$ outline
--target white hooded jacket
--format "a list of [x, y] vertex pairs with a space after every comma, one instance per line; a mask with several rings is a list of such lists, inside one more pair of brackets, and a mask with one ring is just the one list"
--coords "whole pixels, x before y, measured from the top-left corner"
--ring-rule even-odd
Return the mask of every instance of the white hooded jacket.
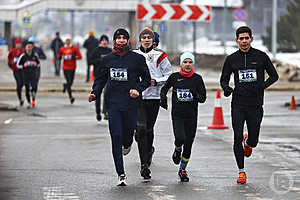
[[145, 57], [151, 77], [151, 79], [154, 79], [157, 83], [157, 85], [148, 87], [142, 94], [143, 99], [160, 99], [160, 91], [162, 87], [168, 78], [172, 73], [173, 72], [172, 67], [167, 57], [167, 54], [161, 50], [155, 48], [150, 51], [146, 53], [140, 50], [141, 49], [133, 50], [133, 51], [142, 55]]

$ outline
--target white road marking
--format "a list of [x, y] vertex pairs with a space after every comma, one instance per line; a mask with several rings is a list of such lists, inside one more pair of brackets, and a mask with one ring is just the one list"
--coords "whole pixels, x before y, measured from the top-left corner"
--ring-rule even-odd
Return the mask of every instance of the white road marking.
[[10, 124], [13, 120], [14, 119], [10, 118], [9, 119], [4, 121], [4, 124]]
[[46, 200], [80, 200], [80, 197], [73, 193], [63, 193], [63, 187], [57, 186], [59, 187], [43, 187], [43, 199]]

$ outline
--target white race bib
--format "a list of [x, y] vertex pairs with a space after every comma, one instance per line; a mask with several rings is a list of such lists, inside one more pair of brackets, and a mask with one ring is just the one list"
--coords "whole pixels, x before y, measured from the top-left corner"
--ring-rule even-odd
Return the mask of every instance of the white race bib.
[[111, 80], [120, 81], [126, 81], [128, 80], [127, 73], [127, 68], [110, 68], [110, 74]]
[[184, 102], [188, 102], [193, 101], [193, 96], [190, 91], [189, 89], [177, 89], [177, 95], [178, 101]]
[[248, 69], [246, 70], [239, 70], [239, 82], [252, 82], [257, 81], [257, 74], [255, 69]]
[[71, 60], [72, 59], [72, 55], [64, 55], [64, 60]]

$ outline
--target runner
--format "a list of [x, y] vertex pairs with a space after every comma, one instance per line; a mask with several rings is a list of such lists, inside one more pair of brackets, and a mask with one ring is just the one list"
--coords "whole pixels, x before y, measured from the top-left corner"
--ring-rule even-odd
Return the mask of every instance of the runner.
[[195, 59], [192, 53], [186, 52], [180, 56], [180, 65], [181, 67], [180, 72], [173, 73], [168, 79], [166, 83], [161, 90], [161, 105], [166, 111], [168, 107], [167, 102], [167, 93], [170, 88], [173, 87], [172, 94], [172, 109], [171, 114], [172, 118], [173, 130], [175, 138], [175, 148], [174, 152], [172, 156], [173, 162], [177, 165], [180, 163], [178, 174], [180, 178], [181, 182], [188, 182], [189, 180], [186, 170], [187, 165], [190, 159], [191, 151], [193, 142], [195, 137], [197, 126], [198, 107], [198, 103], [204, 103], [206, 99], [206, 91], [204, 83], [201, 76], [194, 72]]
[[75, 100], [75, 99], [72, 95], [72, 91], [71, 86], [72, 86], [75, 74], [76, 66], [76, 60], [78, 60], [82, 59], [82, 56], [77, 46], [71, 44], [71, 40], [70, 38], [66, 38], [65, 42], [65, 46], [61, 47], [57, 57], [59, 59], [63, 58], [63, 66], [62, 68], [64, 72], [65, 80], [66, 78], [66, 83], [63, 84], [63, 94], [67, 90], [71, 104], [73, 104]]
[[22, 89], [24, 84], [23, 83], [23, 73], [22, 69], [17, 68], [17, 63], [19, 59], [20, 56], [24, 53], [24, 49], [22, 47], [22, 41], [21, 39], [17, 39], [14, 41], [15, 47], [9, 51], [8, 58], [8, 66], [12, 69], [14, 77], [16, 81], [16, 87], [17, 95], [19, 100], [20, 106], [23, 106], [24, 102], [24, 100], [22, 97]]
[[153, 146], [154, 134], [154, 127], [158, 114], [159, 110], [160, 96], [160, 91], [163, 85], [168, 78], [172, 73], [172, 67], [167, 57], [166, 53], [160, 50], [153, 48], [154, 34], [150, 28], [146, 27], [140, 32], [139, 38], [141, 45], [139, 49], [134, 51], [144, 56], [151, 76], [151, 86], [146, 89], [142, 94], [142, 100], [141, 104], [138, 109], [138, 114], [137, 127], [135, 135], [135, 138], [138, 144], [139, 153], [141, 165], [141, 169], [140, 172], [142, 177], [147, 180], [151, 178], [151, 172], [149, 168], [151, 164], [153, 154], [155, 150]]
[[[231, 111], [232, 125], [234, 133], [234, 144], [233, 149], [239, 171], [239, 176], [236, 183], [245, 184], [246, 182], [246, 173], [244, 167], [244, 157], [251, 157], [252, 149], [258, 145], [261, 122], [263, 117], [263, 112], [264, 90], [278, 80], [278, 75], [272, 63], [267, 55], [261, 51], [251, 47], [251, 42], [253, 41], [252, 32], [249, 27], [244, 26], [236, 29], [236, 41], [240, 49], [227, 57], [223, 66], [220, 83], [224, 91], [224, 96], [229, 97], [233, 91], [233, 95], [231, 105]], [[230, 77], [233, 72], [234, 76], [234, 90], [229, 85]], [[244, 134], [244, 125], [246, 121], [248, 134]], [[265, 82], [265, 70], [269, 77]]]
[[133, 140], [134, 129], [136, 128], [137, 108], [140, 97], [139, 97], [146, 88], [150, 86], [151, 79], [147, 65], [144, 57], [130, 50], [129, 39], [129, 33], [124, 29], [117, 29], [114, 34], [113, 39], [113, 52], [103, 58], [98, 68], [97, 76], [94, 83], [92, 92], [88, 97], [89, 102], [93, 101], [100, 95], [102, 90], [107, 82], [109, 122], [109, 127], [112, 143], [112, 150], [116, 171], [118, 175], [118, 186], [123, 186], [127, 185], [123, 162], [123, 155], [127, 155], [130, 151]]
[[89, 30], [88, 35], [89, 33], [89, 37], [84, 41], [83, 47], [86, 48], [86, 53], [87, 67], [86, 82], [89, 82], [90, 78], [90, 68], [92, 64], [91, 61], [91, 54], [93, 50], [97, 47], [98, 47], [99, 43], [97, 39], [95, 38], [94, 34], [94, 30]]
[[57, 55], [61, 47], [65, 45], [64, 44], [60, 37], [60, 33], [58, 32], [56, 32], [56, 36], [54, 40], [51, 43], [51, 47], [50, 45], [52, 52], [53, 50], [54, 56], [54, 62], [55, 72], [55, 76], [60, 76], [61, 62], [61, 60], [59, 59], [57, 59]]
[[[26, 97], [28, 104], [29, 104], [27, 108], [34, 108], [36, 104], [35, 99], [36, 98], [37, 84], [36, 77], [37, 69], [40, 65], [40, 62], [38, 57], [33, 51], [34, 44], [33, 43], [28, 41], [25, 47], [25, 51], [20, 57], [17, 64], [17, 68], [22, 69], [23, 73], [23, 79], [26, 91]], [[30, 95], [31, 92], [31, 97]], [[32, 101], [31, 99], [32, 96]]]
[[[38, 41], [32, 36], [28, 39], [29, 40], [27, 41], [32, 43], [34, 47], [33, 48], [33, 53], [37, 55], [39, 59], [39, 60], [43, 60], [47, 59], [47, 57], [41, 47], [37, 47], [36, 44]], [[37, 93], [39, 80], [40, 79], [41, 71], [41, 67], [40, 69], [41, 64], [37, 67], [36, 72], [36, 86], [35, 90], [36, 89], [35, 93]]]
[[156, 32], [154, 32], [154, 37], [153, 48], [157, 48], [157, 47], [159, 44], [159, 34]]
[[[96, 50], [95, 48], [91, 54], [91, 63], [94, 68], [94, 76], [97, 76], [97, 71], [96, 67], [100, 67], [102, 66], [97, 66], [97, 62], [99, 62], [102, 58], [103, 57], [108, 54], [112, 51], [112, 49], [108, 47], [109, 39], [107, 35], [102, 35], [99, 40], [100, 44], [101, 45], [96, 48]], [[102, 94], [98, 95], [96, 101], [95, 100], [96, 114], [96, 119], [99, 121], [101, 121], [102, 117], [101, 116], [101, 95]], [[102, 113], [104, 114], [104, 119], [108, 119], [107, 102], [107, 91], [105, 86], [104, 89], [104, 97]]]

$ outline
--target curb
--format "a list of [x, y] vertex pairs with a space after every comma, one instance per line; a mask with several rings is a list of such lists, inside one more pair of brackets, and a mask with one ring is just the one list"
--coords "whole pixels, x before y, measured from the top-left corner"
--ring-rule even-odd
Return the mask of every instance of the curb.
[[0, 110], [3, 111], [18, 111], [18, 107], [16, 106], [11, 105], [7, 104], [0, 104]]

